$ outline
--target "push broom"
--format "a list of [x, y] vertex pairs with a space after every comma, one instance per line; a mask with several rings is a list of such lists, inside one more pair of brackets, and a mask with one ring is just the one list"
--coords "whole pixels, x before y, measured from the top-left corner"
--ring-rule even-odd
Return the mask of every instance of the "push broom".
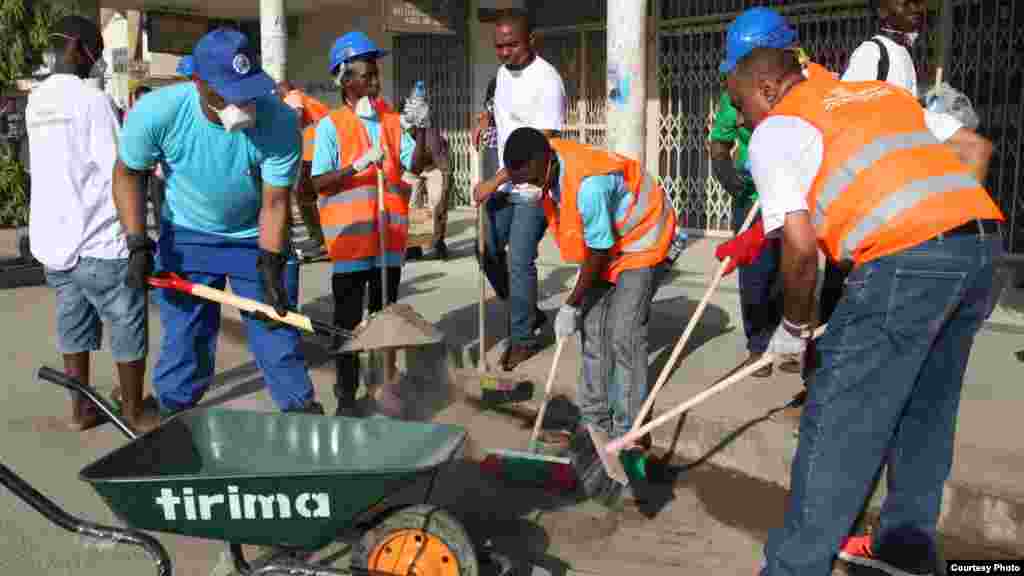
[[567, 339], [561, 337], [557, 344], [549, 374], [545, 386], [544, 397], [537, 413], [530, 439], [528, 451], [503, 450], [499, 449], [489, 450], [481, 464], [481, 468], [483, 472], [499, 476], [507, 480], [542, 485], [554, 491], [570, 491], [575, 488], [576, 478], [570, 459], [542, 454], [540, 450], [539, 436], [547, 406], [550, 399], [560, 357]]
[[[751, 375], [758, 370], [773, 363], [776, 358], [774, 354], [766, 353], [756, 361], [720, 380], [712, 386], [680, 404], [651, 422], [631, 431], [624, 435], [604, 445], [597, 445], [599, 450], [611, 456], [617, 455], [626, 447], [635, 443], [644, 435], [655, 429], [668, 423], [677, 417]], [[814, 332], [812, 338], [815, 339], [825, 332], [827, 325], [818, 327]]]
[[[648, 395], [640, 411], [636, 417], [630, 433], [635, 433], [643, 424], [647, 416], [653, 407], [656, 397], [676, 367], [680, 356], [711, 299], [723, 279], [733, 258], [727, 257], [719, 265], [713, 278], [684, 331], [677, 342], [667, 362], [661, 371], [655, 385]], [[628, 452], [621, 455], [620, 459], [624, 468], [628, 472], [615, 479], [624, 484], [626, 483], [625, 474], [635, 477], [647, 479], [647, 456]], [[751, 225], [759, 210], [759, 199], [751, 208], [737, 235], [744, 233]], [[617, 475], [619, 471], [612, 469]], [[644, 436], [640, 434], [637, 438]]]

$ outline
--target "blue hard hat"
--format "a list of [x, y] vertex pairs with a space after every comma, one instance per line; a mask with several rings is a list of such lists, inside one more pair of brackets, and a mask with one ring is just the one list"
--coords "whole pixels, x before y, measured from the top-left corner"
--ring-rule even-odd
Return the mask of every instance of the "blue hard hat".
[[186, 55], [179, 60], [176, 70], [177, 74], [187, 77], [191, 77], [194, 72], [194, 68], [193, 57], [190, 55]]
[[755, 48], [788, 48], [797, 41], [797, 33], [780, 14], [770, 8], [756, 7], [744, 12], [731, 23], [727, 31], [725, 60], [720, 64], [719, 71], [726, 74], [732, 72], [738, 63]]
[[370, 57], [375, 59], [388, 55], [388, 51], [379, 49], [374, 42], [363, 33], [358, 31], [352, 31], [338, 38], [333, 45], [329, 54], [329, 73], [333, 74], [339, 64], [346, 63], [360, 57]]

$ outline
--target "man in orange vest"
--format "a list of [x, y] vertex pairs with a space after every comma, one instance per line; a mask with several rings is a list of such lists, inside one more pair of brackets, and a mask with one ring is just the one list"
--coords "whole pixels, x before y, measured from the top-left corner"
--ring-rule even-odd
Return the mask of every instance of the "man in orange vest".
[[[325, 104], [296, 88], [286, 79], [277, 84], [277, 93], [287, 105], [299, 114], [299, 126], [303, 139], [303, 159], [300, 166], [300, 174], [296, 186], [296, 200], [304, 223], [310, 236], [310, 240], [315, 244], [314, 254], [325, 252], [323, 232], [317, 207], [317, 195], [312, 185], [311, 176], [311, 167], [316, 124], [329, 114], [330, 110]], [[302, 248], [303, 254], [308, 250]]]
[[[729, 94], [755, 129], [750, 144], [751, 172], [761, 196], [764, 236], [781, 237], [785, 316], [767, 349], [777, 357], [802, 356], [811, 337], [818, 250], [851, 268], [845, 290], [816, 348], [792, 473], [792, 489], [783, 526], [767, 539], [763, 575], [828, 576], [835, 557], [890, 574], [930, 574], [936, 571], [935, 534], [944, 485], [951, 468], [957, 409], [964, 373], [975, 335], [993, 307], [994, 263], [1002, 251], [1001, 212], [984, 188], [992, 145], [963, 127], [944, 143], [937, 138], [950, 118], [925, 111], [910, 93], [880, 81], [841, 82], [824, 74], [807, 76], [791, 51], [756, 48], [726, 72]], [[888, 465], [888, 490], [877, 535], [847, 537], [882, 464]]]
[[[675, 209], [660, 185], [635, 160], [567, 140], [547, 137], [537, 129], [522, 126], [511, 133], [504, 148], [505, 169], [500, 170], [493, 180], [479, 184], [480, 188], [497, 187], [505, 183], [526, 184], [538, 188], [549, 227], [565, 261], [581, 266], [576, 284], [556, 316], [555, 333], [560, 340], [581, 331], [582, 377], [578, 384], [577, 397], [583, 424], [598, 428], [613, 438], [626, 434], [647, 395], [647, 331], [652, 301], [660, 280], [672, 265], [669, 255], [678, 229]], [[590, 474], [583, 472], [584, 489], [591, 495]], [[478, 191], [486, 195], [494, 191], [486, 189]]]
[[[377, 60], [387, 54], [360, 32], [351, 32], [338, 38], [330, 51], [329, 66], [342, 92], [343, 105], [317, 123], [312, 168], [313, 185], [319, 195], [320, 216], [328, 254], [333, 263], [332, 291], [334, 298], [334, 322], [342, 328], [353, 329], [362, 321], [364, 293], [369, 290], [369, 312], [383, 309], [380, 266], [388, 266], [387, 304], [396, 301], [407, 244], [409, 204], [411, 187], [401, 179], [404, 170], [419, 174], [428, 161], [422, 128], [412, 128], [415, 138], [402, 128], [402, 118], [379, 96], [380, 84]], [[338, 355], [335, 390], [339, 415], [355, 416], [355, 396], [359, 381], [359, 359], [355, 353]], [[380, 254], [378, 237], [377, 170], [383, 170], [385, 175], [386, 253]], [[384, 356], [385, 379], [390, 381], [397, 372], [392, 351]], [[407, 119], [406, 125], [421, 126], [425, 118]]]

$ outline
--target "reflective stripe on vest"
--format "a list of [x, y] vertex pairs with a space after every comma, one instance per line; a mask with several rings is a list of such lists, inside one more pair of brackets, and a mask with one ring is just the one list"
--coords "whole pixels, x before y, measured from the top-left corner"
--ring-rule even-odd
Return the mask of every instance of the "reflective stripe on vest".
[[821, 247], [833, 261], [851, 261], [856, 265], [910, 248], [973, 219], [1004, 219], [1000, 210], [951, 148], [941, 144], [928, 128], [924, 111], [911, 94], [880, 81], [842, 82], [820, 73], [794, 86], [768, 116], [800, 117], [822, 133], [823, 153], [821, 166], [809, 193], [808, 204]]
[[613, 224], [616, 241], [610, 252], [612, 259], [602, 277], [613, 282], [623, 270], [656, 266], [666, 257], [675, 231], [675, 212], [662, 187], [634, 161], [622, 156], [570, 141], [552, 138], [551, 145], [558, 156], [562, 169], [560, 180], [560, 202], [557, 206], [549, 196], [544, 199], [544, 208], [563, 259], [570, 262], [581, 262], [588, 251], [585, 243], [582, 219], [576, 197], [584, 179], [593, 176], [620, 173], [633, 197], [624, 217]]
[[[380, 125], [380, 141], [385, 153], [384, 169], [385, 174], [384, 215], [378, 214], [377, 190], [377, 166], [372, 166], [348, 179], [345, 186], [334, 193], [321, 195], [318, 202], [325, 241], [331, 261], [355, 261], [380, 256], [380, 244], [378, 220], [382, 218], [385, 229], [385, 250], [401, 257], [405, 254], [408, 236], [408, 188], [401, 180], [398, 156], [395, 152], [401, 141], [401, 130], [397, 115], [381, 103], [377, 108]], [[348, 166], [369, 149], [370, 139], [363, 124], [349, 108], [334, 111], [330, 116], [338, 134], [340, 165]]]

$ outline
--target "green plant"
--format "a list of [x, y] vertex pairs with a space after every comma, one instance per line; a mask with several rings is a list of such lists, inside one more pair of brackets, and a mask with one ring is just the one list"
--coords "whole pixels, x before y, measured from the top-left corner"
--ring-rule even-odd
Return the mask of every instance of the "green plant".
[[8, 146], [0, 146], [0, 227], [17, 226], [27, 226], [29, 213], [28, 176], [21, 162], [17, 160], [11, 152]]
[[65, 6], [39, 0], [0, 0], [0, 35], [4, 39], [0, 51], [0, 89], [7, 89], [19, 79], [29, 76], [42, 62], [42, 53], [46, 48], [49, 30], [56, 21], [71, 11]]

